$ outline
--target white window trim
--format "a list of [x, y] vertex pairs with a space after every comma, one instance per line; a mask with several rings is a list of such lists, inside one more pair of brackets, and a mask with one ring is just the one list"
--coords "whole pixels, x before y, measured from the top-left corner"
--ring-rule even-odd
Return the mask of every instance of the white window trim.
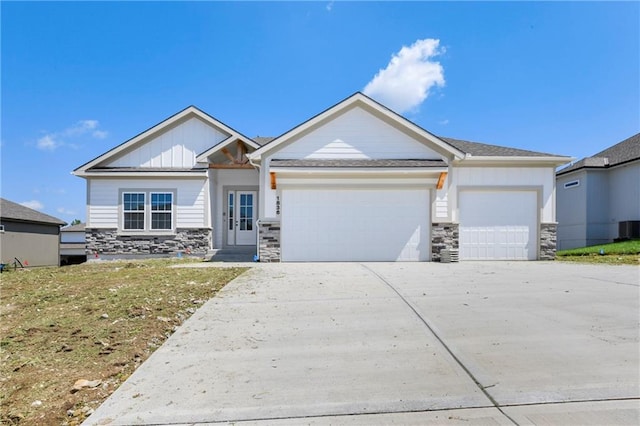
[[567, 189], [574, 188], [580, 186], [580, 180], [578, 179], [564, 183], [564, 188]]
[[[120, 235], [141, 236], [170, 235], [174, 235], [176, 231], [177, 190], [164, 188], [160, 189], [138, 188], [120, 188], [119, 193], [120, 206], [119, 204], [118, 232]], [[129, 194], [131, 193], [144, 193], [145, 198], [144, 219], [144, 229], [124, 229], [124, 194]], [[152, 229], [151, 194], [171, 194], [172, 198], [171, 209], [171, 229]]]
[[[148, 197], [146, 192], [142, 191], [123, 191], [120, 198], [121, 200], [121, 212], [122, 210], [121, 227], [122, 231], [135, 233], [144, 232], [146, 228], [147, 218], [146, 206]], [[124, 210], [125, 203], [124, 199], [126, 194], [142, 194], [144, 198], [144, 208], [142, 211], [136, 210]], [[125, 229], [125, 213], [143, 213], [143, 229]]]

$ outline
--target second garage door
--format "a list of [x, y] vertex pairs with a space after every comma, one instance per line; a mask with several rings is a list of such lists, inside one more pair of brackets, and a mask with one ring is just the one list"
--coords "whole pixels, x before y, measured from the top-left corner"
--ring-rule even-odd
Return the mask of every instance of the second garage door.
[[460, 260], [535, 260], [537, 256], [537, 225], [538, 221], [537, 192], [533, 191], [461, 191], [459, 201], [459, 216]]
[[430, 204], [429, 189], [388, 189], [286, 189], [282, 191], [281, 256], [283, 261], [424, 261], [429, 259], [430, 215]]

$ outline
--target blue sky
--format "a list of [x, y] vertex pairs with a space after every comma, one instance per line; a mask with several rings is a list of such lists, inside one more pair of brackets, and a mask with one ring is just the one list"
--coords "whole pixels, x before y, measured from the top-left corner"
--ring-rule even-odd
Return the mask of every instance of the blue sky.
[[589, 156], [640, 131], [640, 4], [636, 2], [611, 3], [571, 2], [564, 3], [374, 2], [111, 2], [1, 2], [1, 197], [30, 206], [69, 222], [75, 218], [85, 219], [85, 181], [70, 174], [73, 169], [192, 104], [248, 136], [276, 136], [354, 93], [363, 90], [434, 134], [578, 157]]

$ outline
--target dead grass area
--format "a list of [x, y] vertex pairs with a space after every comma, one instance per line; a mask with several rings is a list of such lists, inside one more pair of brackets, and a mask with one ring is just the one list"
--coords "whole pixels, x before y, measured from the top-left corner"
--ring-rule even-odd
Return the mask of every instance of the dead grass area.
[[157, 348], [169, 337], [182, 322], [226, 284], [247, 269], [241, 268], [170, 268], [177, 260], [143, 261], [91, 263], [60, 268], [43, 268], [11, 271], [0, 275], [0, 354], [2, 374], [0, 380], [0, 424], [72, 425], [79, 424], [98, 406]]

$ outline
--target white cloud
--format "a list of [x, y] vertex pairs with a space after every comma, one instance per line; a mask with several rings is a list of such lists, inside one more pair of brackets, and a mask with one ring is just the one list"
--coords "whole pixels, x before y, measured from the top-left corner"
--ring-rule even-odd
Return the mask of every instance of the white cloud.
[[449, 120], [447, 119], [443, 119], [445, 120], [442, 120], [438, 123], [441, 125], [445, 125], [449, 124]]
[[445, 51], [439, 47], [439, 39], [423, 39], [417, 41], [409, 47], [403, 46], [400, 51], [394, 54], [385, 69], [381, 69], [364, 88], [364, 93], [377, 100], [398, 113], [402, 113], [416, 109], [430, 95], [429, 91], [435, 86], [445, 86], [444, 71], [440, 63], [431, 59]]
[[97, 139], [104, 139], [108, 136], [108, 132], [106, 131], [100, 130], [96, 130], [92, 132], [92, 136]]
[[78, 150], [79, 146], [77, 143], [68, 143], [69, 139], [73, 140], [85, 136], [89, 136], [95, 139], [105, 139], [108, 135], [107, 131], [99, 129], [99, 120], [81, 120], [62, 131], [56, 132], [51, 132], [46, 134], [37, 141], [37, 147], [42, 150], [49, 151], [53, 151], [62, 146]]
[[31, 201], [26, 201], [19, 203], [20, 205], [36, 210], [40, 210], [44, 209], [44, 206], [41, 202], [37, 200], [29, 200]]
[[58, 141], [55, 140], [56, 136], [52, 134], [48, 134], [37, 140], [37, 147], [42, 150], [46, 150], [51, 151], [55, 150], [55, 149], [62, 144]]
[[331, 12], [334, 4], [334, 1], [330, 1], [326, 6], [326, 10], [329, 12]]

